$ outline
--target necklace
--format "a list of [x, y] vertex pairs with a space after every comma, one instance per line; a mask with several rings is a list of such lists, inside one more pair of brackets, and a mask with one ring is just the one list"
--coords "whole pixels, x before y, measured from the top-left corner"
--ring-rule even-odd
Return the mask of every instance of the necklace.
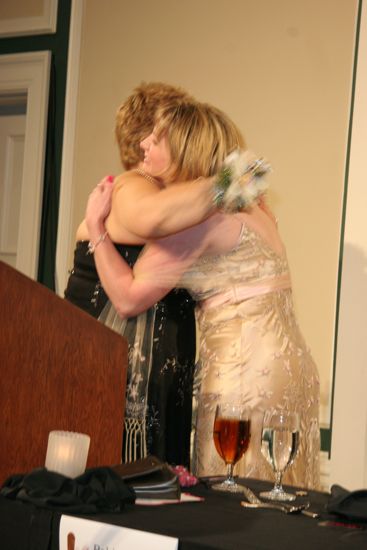
[[140, 175], [152, 183], [153, 183], [156, 185], [158, 184], [157, 180], [145, 172], [141, 169], [140, 168], [136, 168], [135, 171]]

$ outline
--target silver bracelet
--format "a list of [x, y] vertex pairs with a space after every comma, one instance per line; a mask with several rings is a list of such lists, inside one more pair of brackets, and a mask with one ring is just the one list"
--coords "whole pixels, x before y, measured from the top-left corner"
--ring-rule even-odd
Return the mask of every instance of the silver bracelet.
[[89, 241], [88, 246], [88, 254], [93, 254], [98, 245], [104, 242], [108, 234], [108, 232], [106, 231], [102, 234], [100, 234], [96, 242], [94, 243], [91, 241]]

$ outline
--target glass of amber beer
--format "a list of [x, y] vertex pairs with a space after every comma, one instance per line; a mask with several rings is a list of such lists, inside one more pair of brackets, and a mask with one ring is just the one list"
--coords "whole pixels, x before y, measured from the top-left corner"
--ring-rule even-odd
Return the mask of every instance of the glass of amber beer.
[[250, 409], [242, 404], [233, 402], [221, 402], [216, 408], [213, 431], [213, 436], [216, 450], [227, 466], [227, 477], [223, 482], [212, 486], [215, 489], [234, 493], [239, 492], [243, 492], [243, 488], [236, 482], [233, 476], [233, 470], [234, 466], [244, 454], [248, 448], [250, 441], [251, 428]]

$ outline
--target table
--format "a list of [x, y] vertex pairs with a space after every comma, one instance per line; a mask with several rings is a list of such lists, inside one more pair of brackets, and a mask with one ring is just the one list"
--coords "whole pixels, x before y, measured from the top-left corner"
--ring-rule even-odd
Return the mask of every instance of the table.
[[[179, 550], [271, 550], [275, 549], [288, 550], [346, 549], [363, 550], [367, 549], [367, 529], [350, 528], [343, 526], [320, 526], [323, 520], [339, 521], [324, 510], [329, 497], [328, 493], [310, 492], [307, 498], [311, 503], [312, 510], [321, 513], [321, 519], [312, 519], [302, 515], [288, 515], [272, 510], [249, 510], [240, 506], [241, 496], [225, 494], [214, 491], [203, 484], [191, 489], [194, 494], [205, 497], [205, 502], [174, 504], [162, 506], [144, 506], [128, 505], [120, 514], [100, 514], [81, 517], [136, 529], [162, 534], [179, 538]], [[0, 497], [0, 549], [5, 550], [58, 550], [58, 532], [61, 513], [48, 509], [43, 509], [30, 505]], [[247, 479], [241, 481], [257, 493], [270, 487], [270, 483]]]

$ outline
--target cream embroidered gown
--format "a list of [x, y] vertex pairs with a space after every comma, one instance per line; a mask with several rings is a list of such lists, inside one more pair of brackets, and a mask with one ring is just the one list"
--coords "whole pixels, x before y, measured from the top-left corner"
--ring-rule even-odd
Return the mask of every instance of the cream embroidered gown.
[[185, 285], [199, 303], [197, 317], [200, 334], [199, 364], [196, 376], [194, 398], [196, 402], [196, 424], [192, 470], [198, 476], [225, 474], [225, 467], [214, 447], [212, 431], [216, 404], [222, 397], [240, 395], [242, 400], [252, 408], [251, 442], [248, 450], [236, 466], [235, 471], [239, 476], [273, 480], [275, 476], [260, 451], [261, 424], [263, 412], [267, 409], [276, 407], [299, 411], [301, 420], [300, 443], [297, 459], [284, 476], [284, 483], [310, 488], [319, 488], [319, 454], [320, 446], [319, 423], [319, 381], [317, 369], [298, 327], [293, 307], [287, 259], [274, 252], [259, 235], [244, 225], [239, 243], [230, 253], [199, 259], [184, 278]]

